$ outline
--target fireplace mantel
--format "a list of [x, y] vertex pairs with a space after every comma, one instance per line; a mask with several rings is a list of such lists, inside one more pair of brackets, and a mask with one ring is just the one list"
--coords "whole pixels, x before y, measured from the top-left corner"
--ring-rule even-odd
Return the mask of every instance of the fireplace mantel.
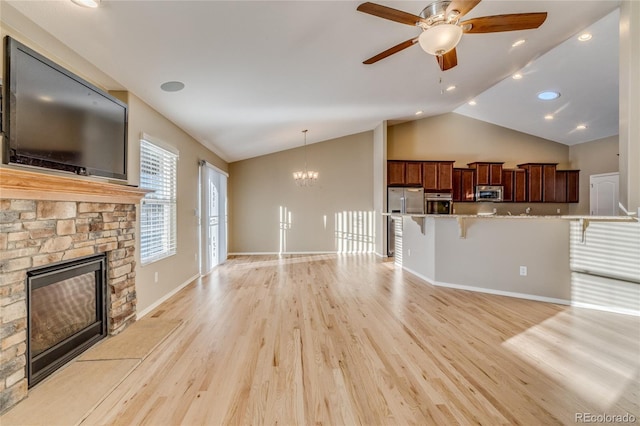
[[0, 167], [0, 199], [23, 199], [36, 200], [101, 202], [131, 204], [136, 204], [150, 191], [130, 186], [89, 179], [48, 174], [8, 167]]

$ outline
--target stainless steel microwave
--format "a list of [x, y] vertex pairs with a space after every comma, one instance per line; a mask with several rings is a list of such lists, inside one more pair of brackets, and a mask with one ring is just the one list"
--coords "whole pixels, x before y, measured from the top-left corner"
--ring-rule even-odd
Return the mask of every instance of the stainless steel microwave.
[[478, 202], [484, 201], [489, 202], [503, 202], [503, 186], [476, 186], [475, 197]]

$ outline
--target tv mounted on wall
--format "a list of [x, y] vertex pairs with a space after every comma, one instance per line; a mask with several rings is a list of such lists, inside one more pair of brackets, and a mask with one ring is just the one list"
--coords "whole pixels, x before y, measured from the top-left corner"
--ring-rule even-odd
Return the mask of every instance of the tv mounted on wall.
[[127, 137], [128, 109], [126, 104], [12, 38], [7, 36], [5, 42], [3, 114], [4, 148], [3, 162], [61, 170], [87, 176], [92, 175], [122, 180], [127, 179]]

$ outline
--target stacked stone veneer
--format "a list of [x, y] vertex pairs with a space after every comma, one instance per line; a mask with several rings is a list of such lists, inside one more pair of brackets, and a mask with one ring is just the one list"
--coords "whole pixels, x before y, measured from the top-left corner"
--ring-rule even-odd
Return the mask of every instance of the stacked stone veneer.
[[0, 413], [27, 396], [26, 362], [27, 316], [26, 293], [26, 274], [29, 269], [57, 262], [100, 253], [107, 253], [107, 308], [109, 335], [117, 334], [136, 319], [135, 265], [135, 232], [136, 204], [19, 200], [1, 199], [0, 205]]

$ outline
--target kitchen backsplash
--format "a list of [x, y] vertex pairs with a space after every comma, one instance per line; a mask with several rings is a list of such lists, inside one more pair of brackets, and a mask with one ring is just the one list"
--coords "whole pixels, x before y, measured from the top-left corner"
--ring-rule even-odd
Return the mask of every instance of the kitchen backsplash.
[[503, 203], [481, 202], [454, 202], [452, 214], [467, 214], [492, 213], [495, 208], [497, 215], [507, 215], [510, 213], [514, 215], [526, 214], [529, 207], [529, 215], [535, 216], [546, 215], [565, 215], [569, 214], [569, 205], [562, 203]]

